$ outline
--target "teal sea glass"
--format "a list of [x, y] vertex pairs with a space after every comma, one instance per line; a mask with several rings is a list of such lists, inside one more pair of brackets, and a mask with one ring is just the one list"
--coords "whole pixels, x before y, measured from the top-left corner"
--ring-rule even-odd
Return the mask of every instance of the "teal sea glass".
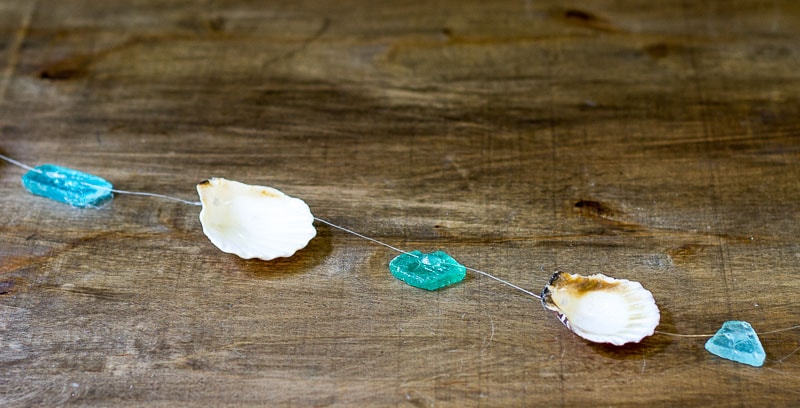
[[406, 254], [402, 254], [394, 258], [389, 264], [392, 275], [412, 286], [432, 291], [462, 281], [466, 274], [466, 268], [443, 251], [437, 251], [425, 254], [416, 250]]
[[711, 353], [720, 357], [741, 363], [757, 367], [761, 367], [765, 361], [766, 355], [765, 351], [755, 331], [750, 324], [744, 321], [727, 321], [717, 333], [705, 343], [705, 349]]
[[112, 184], [101, 177], [71, 169], [51, 164], [43, 164], [24, 174], [22, 178], [22, 184], [31, 193], [80, 208], [89, 207], [101, 207], [113, 199]]

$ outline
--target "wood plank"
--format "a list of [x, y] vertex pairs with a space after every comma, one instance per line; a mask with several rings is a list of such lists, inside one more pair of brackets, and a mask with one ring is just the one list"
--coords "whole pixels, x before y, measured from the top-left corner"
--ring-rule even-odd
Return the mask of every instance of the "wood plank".
[[[444, 249], [461, 262], [538, 292], [555, 270], [635, 279], [652, 291], [662, 311], [661, 331], [688, 334], [714, 333], [724, 320], [747, 320], [761, 333], [800, 324], [797, 271], [800, 201], [800, 4], [790, 1], [745, 0], [687, 3], [598, 1], [577, 9], [554, 1], [526, 2], [280, 2], [272, 4], [234, 0], [207, 2], [10, 0], [0, 5], [0, 131], [0, 152], [30, 164], [54, 163], [98, 174], [123, 189], [195, 198], [194, 184], [213, 176], [276, 187], [307, 201], [315, 215], [404, 249]], [[473, 274], [460, 284], [431, 294], [405, 285], [388, 274], [392, 251], [318, 223], [318, 236], [294, 257], [267, 262], [240, 259], [220, 252], [202, 235], [196, 207], [146, 197], [120, 196], [100, 211], [75, 209], [26, 193], [18, 181], [24, 170], [2, 164], [0, 184], [0, 402], [7, 406], [74, 405], [224, 406], [434, 406], [792, 406], [800, 399], [800, 329], [761, 335], [768, 361], [759, 369], [716, 358], [703, 350], [704, 339], [656, 335], [624, 348], [592, 344], [572, 334], [533, 298]]]

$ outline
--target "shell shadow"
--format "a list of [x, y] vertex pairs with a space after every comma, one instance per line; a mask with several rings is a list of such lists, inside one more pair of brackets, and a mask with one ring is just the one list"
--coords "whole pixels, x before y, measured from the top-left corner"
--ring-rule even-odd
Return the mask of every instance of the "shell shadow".
[[[651, 355], [663, 352], [664, 349], [674, 341], [670, 336], [663, 335], [656, 332], [637, 343], [630, 343], [620, 346], [611, 345], [611, 344], [587, 342], [593, 350], [604, 357], [618, 360], [641, 359], [644, 352]], [[669, 311], [662, 309], [660, 322], [656, 329], [663, 329], [666, 327], [674, 327], [672, 315]]]
[[236, 259], [236, 268], [248, 277], [258, 279], [266, 279], [270, 280], [287, 278], [293, 276], [305, 273], [313, 269], [321, 263], [332, 251], [331, 233], [325, 231], [326, 227], [317, 227], [318, 233], [309, 243], [306, 247], [300, 250], [290, 257], [286, 258], [277, 258], [269, 261], [265, 261], [257, 259]]

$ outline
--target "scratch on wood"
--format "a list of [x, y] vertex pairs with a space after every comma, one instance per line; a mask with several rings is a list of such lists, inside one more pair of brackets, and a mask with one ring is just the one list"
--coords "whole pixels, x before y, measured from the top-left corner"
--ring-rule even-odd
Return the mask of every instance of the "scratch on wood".
[[784, 359], [785, 360], [797, 352], [800, 351], [800, 347], [798, 347], [788, 354], [781, 358], [776, 361], [779, 363], [783, 363]]
[[[758, 371], [751, 371], [746, 373], [732, 368], [724, 369], [707, 366], [711, 370], [722, 374], [719, 375], [731, 375], [735, 373], [748, 381], [755, 383], [766, 385], [771, 383], [771, 380], [767, 378], [762, 379], [762, 377], [756, 374]], [[786, 373], [780, 370], [775, 369], [771, 367], [763, 367], [766, 369], [777, 373], [795, 378], [792, 374]], [[782, 388], [782, 391], [787, 393], [800, 394], [800, 390], [795, 390], [788, 388]], [[731, 367], [730, 365], [726, 365], [726, 367]]]
[[63, 285], [57, 289], [78, 295], [86, 296], [100, 300], [115, 301], [128, 299], [132, 297], [130, 294], [116, 291], [104, 288], [97, 288], [85, 286], [72, 286]]
[[[772, 367], [764, 367], [765, 369], [779, 374], [784, 376], [788, 376], [792, 378], [796, 378], [800, 379], [800, 377], [797, 377], [793, 375], [780, 370], [776, 369]], [[785, 389], [785, 391], [790, 392], [797, 394], [800, 394], [800, 391], [794, 391], [790, 389]]]
[[647, 352], [643, 351], [642, 356], [643, 357], [642, 359], [641, 374], [644, 374], [646, 365], [646, 353]]
[[432, 399], [426, 395], [414, 389], [411, 389], [405, 393], [405, 397], [406, 401], [415, 406], [420, 407], [431, 407], [435, 406], [435, 405]]
[[[63, 406], [70, 398], [70, 390], [62, 378], [54, 378], [47, 382], [37, 382], [33, 384], [28, 384], [24, 392], [17, 394], [4, 394], [0, 399], [0, 405], [7, 406]], [[57, 386], [61, 383], [61, 387]]]
[[9, 52], [8, 61], [4, 69], [2, 83], [0, 83], [0, 102], [4, 102], [7, 89], [9, 82], [15, 71], [19, 59], [22, 46], [23, 43], [28, 34], [33, 16], [38, 4], [38, 0], [30, 1], [30, 5], [27, 11], [23, 16], [23, 19], [20, 26], [14, 36]]
[[491, 329], [490, 334], [488, 338], [488, 341], [484, 336], [484, 341], [481, 348], [481, 351], [485, 349], [492, 341], [495, 333], [495, 328], [494, 324], [493, 319], [490, 315], [490, 325]]
[[290, 59], [304, 51], [313, 43], [323, 36], [327, 32], [330, 27], [331, 22], [329, 18], [325, 17], [319, 29], [314, 33], [303, 41], [298, 47], [278, 56], [270, 59], [262, 63], [262, 68], [268, 67], [274, 63], [283, 60]]

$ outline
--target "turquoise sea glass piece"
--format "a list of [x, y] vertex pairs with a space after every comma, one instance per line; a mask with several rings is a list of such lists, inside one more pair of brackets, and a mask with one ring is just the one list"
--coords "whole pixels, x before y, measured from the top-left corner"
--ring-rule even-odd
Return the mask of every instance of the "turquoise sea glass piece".
[[720, 357], [741, 363], [757, 367], [761, 367], [765, 360], [766, 354], [760, 341], [756, 333], [750, 324], [744, 321], [727, 321], [715, 335], [706, 342], [705, 347], [706, 350]]
[[394, 258], [389, 264], [392, 275], [410, 285], [416, 287], [428, 290], [435, 290], [461, 281], [465, 278], [466, 268], [442, 250], [426, 254], [416, 250], [406, 254], [402, 254]]
[[51, 164], [45, 164], [36, 167], [22, 176], [22, 185], [33, 194], [42, 196], [77, 207], [100, 207], [113, 199], [112, 184], [98, 176]]

